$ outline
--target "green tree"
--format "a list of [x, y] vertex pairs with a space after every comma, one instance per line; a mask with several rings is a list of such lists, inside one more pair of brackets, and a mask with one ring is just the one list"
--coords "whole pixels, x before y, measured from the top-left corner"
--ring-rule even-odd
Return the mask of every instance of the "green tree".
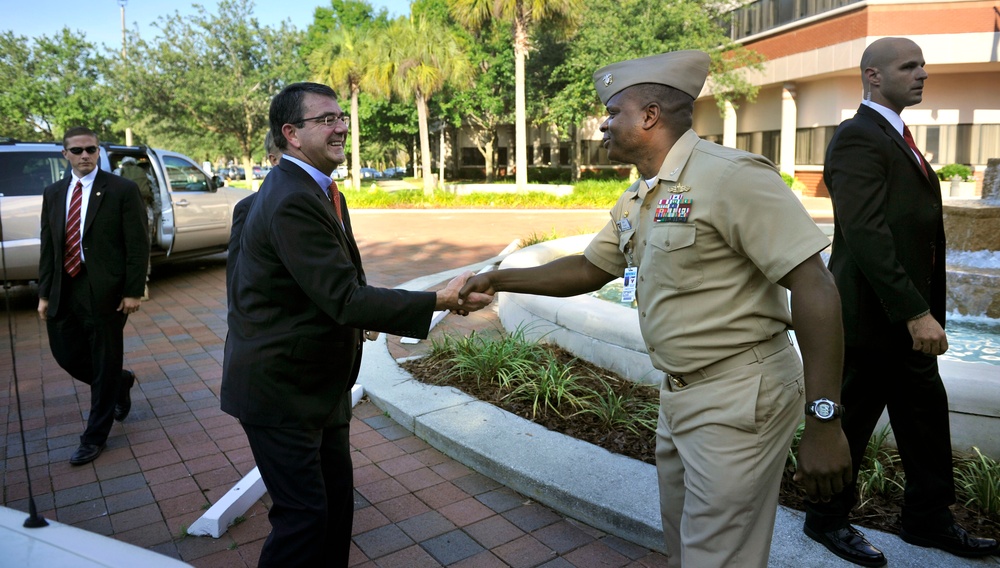
[[[743, 68], [761, 69], [763, 58], [757, 53], [732, 43], [723, 24], [728, 16], [719, 4], [698, 0], [676, 0], [669, 3], [653, 3], [643, 0], [590, 0], [580, 15], [580, 23], [571, 41], [551, 33], [544, 33], [538, 42], [546, 47], [541, 52], [546, 55], [531, 62], [534, 67], [532, 75], [539, 84], [540, 96], [534, 99], [547, 110], [549, 119], [564, 133], [574, 136], [574, 147], [580, 149], [576, 127], [587, 118], [605, 113], [593, 87], [593, 74], [599, 68], [613, 62], [671, 51], [694, 49], [706, 51], [712, 58], [710, 80], [721, 112], [726, 102], [742, 99], [753, 100], [758, 90], [745, 79]], [[574, 165], [578, 166], [579, 157], [574, 155]]]
[[515, 61], [515, 152], [516, 185], [519, 191], [525, 191], [527, 183], [527, 151], [525, 85], [525, 61], [531, 49], [530, 35], [533, 27], [544, 21], [551, 21], [556, 28], [568, 26], [571, 18], [585, 7], [584, 0], [450, 0], [453, 18], [474, 29], [491, 20], [510, 23], [513, 27], [513, 42]]
[[113, 131], [113, 123], [117, 116], [117, 98], [108, 84], [109, 60], [95, 51], [95, 46], [86, 40], [83, 32], [74, 32], [65, 27], [55, 37], [41, 36], [34, 39], [33, 44], [25, 36], [17, 36], [9, 31], [0, 33], [0, 110], [0, 131], [5, 135], [29, 141], [57, 140], [61, 138], [64, 131], [72, 126], [86, 126], [95, 130], [103, 141], [120, 141], [119, 134]]
[[350, 97], [351, 133], [351, 174], [352, 184], [355, 190], [360, 188], [361, 177], [360, 126], [359, 97], [362, 90], [383, 96], [388, 96], [388, 85], [373, 79], [379, 60], [372, 54], [380, 51], [377, 34], [380, 30], [374, 27], [363, 26], [354, 28], [338, 27], [328, 35], [327, 41], [309, 55], [309, 64], [317, 81], [327, 83], [336, 90], [348, 92]]
[[262, 26], [253, 15], [253, 3], [249, 0], [221, 0], [213, 14], [196, 4], [198, 13], [195, 17], [182, 16], [177, 12], [160, 20], [157, 25], [161, 33], [151, 42], [137, 40], [130, 52], [130, 93], [137, 109], [142, 109], [136, 127], [152, 136], [171, 141], [172, 145], [204, 159], [216, 160], [215, 147], [234, 148], [247, 172], [251, 171], [251, 156], [261, 153], [260, 146], [267, 128], [270, 100], [284, 85], [305, 78], [306, 68], [296, 56], [301, 36], [286, 20], [277, 27]]
[[512, 32], [509, 27], [487, 24], [480, 29], [475, 40], [470, 44], [469, 57], [477, 73], [472, 87], [465, 89], [457, 89], [451, 98], [450, 108], [456, 116], [459, 126], [463, 120], [474, 128], [469, 136], [484, 158], [486, 179], [488, 183], [493, 181], [496, 173], [496, 144], [499, 126], [510, 123], [514, 117], [513, 82]]
[[431, 152], [429, 138], [428, 100], [450, 82], [459, 83], [467, 80], [470, 74], [469, 62], [455, 37], [448, 28], [437, 23], [430, 23], [425, 18], [399, 18], [391, 24], [387, 36], [391, 41], [388, 45], [388, 60], [392, 64], [382, 76], [391, 79], [394, 91], [404, 97], [413, 96], [417, 107], [422, 171], [425, 195], [432, 193], [434, 186], [433, 174], [431, 170]]

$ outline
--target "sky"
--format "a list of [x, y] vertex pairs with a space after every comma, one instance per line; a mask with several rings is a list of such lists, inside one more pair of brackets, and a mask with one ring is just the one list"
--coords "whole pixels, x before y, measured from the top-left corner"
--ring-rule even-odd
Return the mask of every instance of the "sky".
[[[54, 37], [66, 26], [75, 31], [82, 31], [87, 41], [99, 46], [121, 47], [121, 7], [118, 0], [2, 0], [2, 17], [0, 21], [0, 31], [10, 31], [18, 36], [37, 37], [42, 35]], [[173, 14], [176, 10], [182, 14], [196, 15], [197, 11], [192, 6], [199, 3], [213, 13], [218, 5], [217, 0], [188, 0], [180, 2], [171, 2], [160, 0], [126, 0], [125, 17], [127, 31], [131, 33], [136, 24], [143, 39], [152, 39], [159, 31], [151, 26], [161, 16]], [[318, 6], [330, 7], [330, 0], [254, 0], [253, 15], [263, 24], [289, 20], [298, 29], [305, 30], [312, 21], [314, 9]], [[410, 0], [366, 0], [377, 11], [385, 7], [391, 17], [409, 14]]]

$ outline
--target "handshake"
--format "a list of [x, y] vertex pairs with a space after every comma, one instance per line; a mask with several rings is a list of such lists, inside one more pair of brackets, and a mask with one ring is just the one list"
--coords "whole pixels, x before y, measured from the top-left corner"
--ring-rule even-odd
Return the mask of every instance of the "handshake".
[[495, 292], [487, 286], [482, 292], [475, 291], [477, 286], [468, 284], [489, 280], [483, 275], [477, 275], [469, 270], [449, 282], [445, 288], [436, 292], [437, 296], [435, 310], [446, 310], [464, 316], [488, 306], [493, 300]]

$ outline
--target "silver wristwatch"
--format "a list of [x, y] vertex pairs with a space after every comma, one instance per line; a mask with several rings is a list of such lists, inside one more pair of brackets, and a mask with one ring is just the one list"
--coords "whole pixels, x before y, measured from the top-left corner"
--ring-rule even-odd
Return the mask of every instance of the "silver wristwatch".
[[805, 403], [805, 415], [814, 417], [819, 420], [825, 422], [831, 421], [839, 417], [843, 414], [844, 407], [826, 398], [821, 398], [814, 401]]

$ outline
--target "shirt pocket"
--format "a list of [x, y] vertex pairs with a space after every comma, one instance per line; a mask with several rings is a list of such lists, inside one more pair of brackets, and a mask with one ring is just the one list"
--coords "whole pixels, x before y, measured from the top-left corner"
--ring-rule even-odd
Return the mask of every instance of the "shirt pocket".
[[692, 224], [665, 224], [665, 226], [655, 227], [650, 231], [644, 264], [642, 272], [653, 277], [660, 288], [682, 291], [698, 287], [704, 282], [704, 276], [696, 243], [696, 226]]

